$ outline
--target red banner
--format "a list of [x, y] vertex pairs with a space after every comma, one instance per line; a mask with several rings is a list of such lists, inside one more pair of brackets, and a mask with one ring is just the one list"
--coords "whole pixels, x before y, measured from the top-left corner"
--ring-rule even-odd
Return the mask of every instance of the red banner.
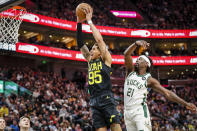
[[[103, 26], [97, 26], [97, 27], [101, 33], [101, 34], [105, 35], [114, 36], [126, 37], [145, 38], [197, 38], [197, 29], [185, 30], [157, 30], [139, 29], [133, 29], [119, 28]], [[24, 19], [24, 21], [42, 25], [49, 26], [62, 29], [76, 31], [76, 22], [66, 21], [68, 20], [63, 20], [45, 16], [40, 15], [36, 14], [28, 13], [26, 15], [22, 16]], [[83, 24], [83, 32], [90, 33], [91, 33], [91, 31], [89, 25], [85, 24]], [[0, 13], [0, 15], [8, 15], [13, 16], [13, 14], [5, 11], [6, 12]]]
[[[16, 46], [16, 52], [25, 53], [35, 55], [51, 57], [63, 59], [73, 60], [82, 61], [86, 61], [83, 56], [79, 51], [74, 51], [57, 48], [49, 47], [45, 46], [35, 45], [23, 43], [17, 43]], [[154, 65], [166, 66], [167, 65], [197, 65], [197, 56], [177, 56], [175, 57], [151, 57]], [[122, 55], [112, 55], [112, 64], [124, 64], [124, 56]], [[134, 63], [136, 62], [137, 58], [137, 56], [132, 56]]]

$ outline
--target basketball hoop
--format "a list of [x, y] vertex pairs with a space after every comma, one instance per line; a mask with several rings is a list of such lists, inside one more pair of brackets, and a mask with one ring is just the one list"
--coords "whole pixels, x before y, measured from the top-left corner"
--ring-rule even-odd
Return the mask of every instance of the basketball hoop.
[[20, 6], [16, 6], [12, 7], [12, 8], [0, 13], [0, 45], [3, 44], [7, 43], [8, 44], [13, 44], [15, 45], [18, 41], [18, 34], [19, 36], [18, 32], [20, 25], [22, 22], [23, 18], [22, 16], [26, 14], [26, 9]]

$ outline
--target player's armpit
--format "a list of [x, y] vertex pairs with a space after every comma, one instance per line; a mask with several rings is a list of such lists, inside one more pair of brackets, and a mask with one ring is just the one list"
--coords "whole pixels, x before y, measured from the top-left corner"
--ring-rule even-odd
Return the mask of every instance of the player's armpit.
[[107, 66], [111, 67], [112, 60], [111, 55], [108, 50], [104, 41], [103, 42], [103, 38], [100, 32], [99, 31], [92, 22], [91, 20], [91, 12], [92, 13], [90, 10], [90, 14], [88, 12], [86, 15], [87, 15], [89, 14], [90, 16], [89, 16], [90, 18], [86, 18], [88, 22], [89, 20], [90, 29], [91, 27], [92, 32], [97, 44], [98, 44], [98, 46], [101, 52], [101, 56], [104, 62]]
[[83, 45], [80, 49], [80, 50], [84, 57], [89, 63], [90, 60], [90, 53], [88, 47], [85, 45]]
[[152, 88], [154, 90], [159, 93], [160, 93], [165, 96], [168, 96], [169, 94], [167, 90], [168, 89], [163, 88], [159, 82], [159, 81], [154, 78], [150, 77], [148, 80], [148, 84], [147, 82], [148, 86], [148, 87]]
[[102, 40], [98, 41], [97, 40], [98, 46], [101, 52], [101, 56], [103, 60], [107, 66], [111, 67], [112, 59], [111, 55], [106, 46], [105, 42]]
[[104, 41], [102, 36], [97, 28], [96, 28], [94, 24], [90, 24], [90, 26], [92, 30], [93, 35], [96, 41], [96, 43], [97, 43], [101, 53], [101, 56], [104, 62], [107, 66], [111, 67], [112, 59], [111, 55], [107, 48], [106, 43]]

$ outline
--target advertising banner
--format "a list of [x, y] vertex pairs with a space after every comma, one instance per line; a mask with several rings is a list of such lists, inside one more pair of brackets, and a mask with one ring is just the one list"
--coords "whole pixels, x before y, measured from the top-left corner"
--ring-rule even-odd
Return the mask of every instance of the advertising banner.
[[[113, 27], [101, 26], [95, 26], [98, 28], [102, 35], [114, 36], [125, 37], [144, 38], [197, 38], [197, 29], [179, 30], [160, 30], [142, 29], [130, 29]], [[58, 28], [67, 30], [76, 31], [76, 22], [69, 21], [45, 16], [31, 13], [26, 13], [28, 14], [21, 16], [23, 17], [23, 21], [28, 22], [34, 23], [36, 24]], [[92, 32], [89, 25], [85, 24], [84, 23], [82, 28], [83, 32], [90, 33]], [[1, 13], [0, 14], [1, 15], [5, 16], [8, 15], [13, 16], [14, 14], [5, 11]]]
[[[16, 52], [25, 53], [35, 55], [50, 57], [58, 58], [63, 59], [73, 60], [82, 61], [86, 61], [83, 56], [79, 51], [75, 51], [63, 49], [51, 47], [36, 45], [29, 44], [25, 43], [17, 43], [16, 46]], [[151, 56], [152, 61], [153, 59], [153, 64], [156, 65], [162, 66], [173, 65], [197, 65], [197, 56], [175, 56], [171, 57], [167, 56], [162, 56], [154, 57], [156, 56]], [[112, 64], [124, 64], [124, 56], [122, 55], [112, 55]], [[133, 58], [134, 63], [135, 63], [138, 57], [136, 56], [131, 57]]]

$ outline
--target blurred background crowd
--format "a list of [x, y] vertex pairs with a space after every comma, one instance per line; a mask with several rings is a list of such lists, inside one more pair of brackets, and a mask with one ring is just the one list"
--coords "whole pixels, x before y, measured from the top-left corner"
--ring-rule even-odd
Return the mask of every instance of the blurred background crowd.
[[[128, 28], [151, 29], [189, 29], [196, 28], [197, 23], [196, 8], [197, 4], [195, 0], [177, 0], [173, 1], [163, 0], [125, 0], [119, 1], [113, 0], [107, 1], [101, 0], [97, 1], [86, 0], [82, 1], [89, 3], [94, 9], [94, 14], [93, 19], [96, 25], [108, 26]], [[72, 21], [76, 21], [75, 8], [81, 1], [73, 0], [65, 1], [67, 0], [60, 0], [56, 1], [50, 0], [28, 0], [27, 3], [27, 7], [26, 7], [29, 11], [34, 13], [61, 19]], [[110, 10], [133, 11], [140, 12], [147, 18], [149, 22], [143, 23], [145, 22], [135, 21], [130, 22], [124, 19], [117, 18], [111, 14]]]
[[[84, 71], [80, 66], [84, 66], [84, 62], [55, 59], [18, 53], [9, 50], [5, 50], [0, 45], [0, 81], [11, 81], [18, 85], [22, 89], [26, 89], [31, 93], [23, 93], [19, 92], [8, 95], [0, 93], [0, 117], [4, 118], [6, 122], [6, 130], [10, 130], [19, 131], [18, 123], [20, 117], [25, 115], [31, 117], [31, 131], [91, 131], [95, 129], [92, 126], [91, 112], [89, 104], [89, 99], [87, 77], [87, 64]], [[76, 21], [75, 9], [78, 4], [82, 2], [88, 2], [94, 9], [93, 21], [95, 25], [137, 29], [195, 29], [197, 26], [197, 4], [196, 0], [175, 0], [171, 1], [163, 0], [123, 0], [119, 1], [115, 0], [86, 0], [82, 1], [74, 0], [26, 0], [25, 7], [28, 11], [37, 14], [70, 21]], [[197, 131], [197, 115], [192, 113], [184, 107], [175, 103], [169, 101], [161, 95], [150, 90], [147, 101], [152, 118], [151, 117], [153, 131]], [[173, 66], [164, 66], [168, 69], [162, 70], [163, 66], [155, 66], [153, 74], [158, 79], [160, 79], [162, 84], [182, 98], [197, 105], [197, 84], [192, 83], [197, 79], [197, 70], [196, 65], [177, 66]], [[62, 30], [55, 28], [24, 22], [21, 26], [19, 32], [19, 42], [66, 49], [80, 51], [76, 45], [76, 32]], [[151, 43], [151, 47], [147, 50], [150, 56], [197, 56], [197, 44], [196, 39], [152, 39], [146, 38], [145, 40]], [[114, 96], [117, 102], [117, 108], [121, 117], [121, 128], [126, 131], [123, 116], [123, 86], [125, 74], [125, 69], [123, 65], [112, 65], [113, 72], [112, 77], [113, 88]], [[127, 38], [111, 36], [103, 36], [111, 54], [122, 55], [124, 51], [129, 45], [139, 39], [136, 38]], [[136, 11], [142, 16], [138, 19], [116, 18], [109, 10]], [[85, 34], [84, 43], [90, 48], [95, 43], [93, 39], [90, 35]], [[66, 71], [73, 72], [68, 78], [69, 73], [65, 71], [57, 72], [52, 69], [63, 68], [57, 65], [60, 63], [70, 66]], [[174, 84], [168, 85], [168, 80], [183, 81], [190, 81], [180, 85]], [[42, 69], [37, 66], [42, 60]], [[132, 56], [139, 55], [138, 49]], [[74, 65], [79, 67], [79, 69], [74, 69]], [[161, 79], [161, 74], [166, 77]]]
[[[76, 131], [88, 131], [94, 128], [92, 126], [91, 112], [89, 104], [89, 96], [87, 92], [86, 73], [77, 71], [73, 74], [73, 79], [67, 79], [62, 73], [62, 76], [57, 74], [53, 72], [42, 72], [37, 69], [32, 69], [28, 67], [0, 67], [0, 73], [1, 79], [5, 79], [10, 80], [15, 82], [21, 86], [29, 89], [32, 93], [32, 95], [25, 94], [21, 96], [14, 94], [5, 98], [1, 93], [0, 98], [0, 114], [5, 120], [7, 124], [7, 128], [12, 128], [16, 129], [20, 117], [24, 115], [30, 116], [31, 120], [31, 127], [33, 130], [50, 131], [60, 130], [61, 131], [67, 130]], [[148, 102], [149, 108], [152, 118], [153, 131], [164, 131], [168, 130], [170, 131], [174, 130], [179, 131], [194, 131], [197, 127], [197, 116], [193, 114], [188, 110], [184, 107], [168, 101], [161, 95], [151, 90], [148, 97]], [[196, 100], [197, 86], [193, 86], [189, 84], [188, 86], [176, 88], [176, 85], [166, 87], [176, 93], [182, 98], [193, 103], [197, 104]], [[121, 126], [124, 131], [126, 130], [123, 118], [123, 87], [115, 86], [117, 87], [113, 87], [114, 96], [118, 103], [117, 110], [119, 111], [121, 118]]]

